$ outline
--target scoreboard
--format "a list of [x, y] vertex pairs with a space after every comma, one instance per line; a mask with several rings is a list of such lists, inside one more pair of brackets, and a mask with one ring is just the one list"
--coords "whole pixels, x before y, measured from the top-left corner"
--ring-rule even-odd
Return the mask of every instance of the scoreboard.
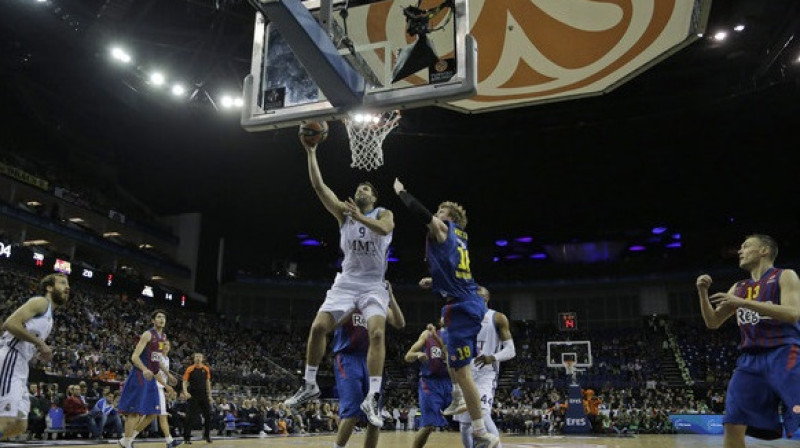
[[560, 331], [574, 331], [578, 329], [577, 313], [573, 312], [560, 312], [558, 316], [558, 327]]

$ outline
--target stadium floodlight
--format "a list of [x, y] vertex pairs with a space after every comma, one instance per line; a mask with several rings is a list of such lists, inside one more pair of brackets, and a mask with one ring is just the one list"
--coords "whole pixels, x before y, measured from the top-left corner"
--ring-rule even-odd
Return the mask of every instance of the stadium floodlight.
[[182, 84], [177, 83], [172, 86], [171, 91], [174, 96], [178, 96], [178, 97], [182, 96], [186, 93], [186, 89], [185, 88]]
[[243, 98], [239, 97], [235, 98], [234, 97], [233, 103], [234, 107], [238, 108], [242, 108], [243, 106]]
[[734, 31], [739, 32], [743, 31], [745, 29], [745, 25], [741, 24], [739, 24], [734, 27]]
[[724, 41], [727, 37], [728, 33], [724, 31], [721, 31], [714, 34], [714, 40], [720, 42]]
[[37, 3], [44, 3], [48, 0], [36, 0]]
[[155, 86], [160, 86], [164, 85], [166, 80], [164, 75], [161, 72], [155, 71], [150, 74], [149, 79], [150, 84], [154, 85]]
[[233, 98], [229, 95], [223, 95], [220, 99], [220, 103], [222, 107], [228, 109], [232, 107], [234, 102]]
[[115, 46], [111, 48], [110, 53], [112, 58], [118, 61], [126, 64], [131, 62], [132, 58], [129, 53], [127, 53], [124, 49]]

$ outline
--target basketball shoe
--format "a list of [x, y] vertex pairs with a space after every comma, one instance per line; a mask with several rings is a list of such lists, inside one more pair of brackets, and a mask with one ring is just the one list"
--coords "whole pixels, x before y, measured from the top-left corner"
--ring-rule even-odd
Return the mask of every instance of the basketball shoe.
[[305, 382], [300, 388], [293, 396], [288, 399], [284, 401], [284, 405], [288, 407], [295, 407], [319, 396], [320, 394], [320, 389], [316, 383], [310, 384]]
[[383, 420], [378, 409], [377, 400], [377, 394], [368, 394], [367, 396], [361, 404], [360, 409], [365, 413], [370, 424], [379, 428], [383, 427]]
[[473, 435], [474, 445], [473, 443], [473, 448], [494, 448], [498, 446], [500, 439], [495, 435], [487, 432], [481, 435]]
[[463, 394], [458, 394], [454, 393], [452, 401], [446, 409], [442, 410], [442, 414], [446, 416], [451, 416], [459, 414], [467, 411], [467, 406], [463, 397]]

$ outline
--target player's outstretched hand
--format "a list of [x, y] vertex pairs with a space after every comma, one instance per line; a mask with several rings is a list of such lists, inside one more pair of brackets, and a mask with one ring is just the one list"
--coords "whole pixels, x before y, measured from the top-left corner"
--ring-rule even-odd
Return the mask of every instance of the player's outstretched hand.
[[712, 279], [709, 275], [705, 274], [698, 276], [696, 283], [697, 289], [708, 290], [712, 283], [713, 283]]
[[400, 192], [405, 190], [404, 186], [399, 180], [399, 178], [395, 178], [394, 184], [393, 185], [395, 193], [399, 195]]

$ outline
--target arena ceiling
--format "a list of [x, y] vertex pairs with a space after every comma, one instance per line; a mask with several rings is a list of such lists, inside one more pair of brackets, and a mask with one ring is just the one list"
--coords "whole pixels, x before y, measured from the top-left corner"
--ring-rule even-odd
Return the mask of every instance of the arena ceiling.
[[[389, 193], [392, 179], [397, 176], [430, 207], [443, 198], [465, 202], [472, 219], [472, 240], [492, 241], [503, 235], [549, 235], [553, 238], [589, 238], [598, 233], [659, 224], [710, 231], [734, 220], [748, 223], [747, 231], [786, 221], [797, 222], [796, 150], [800, 145], [796, 129], [798, 110], [800, 3], [792, 0], [716, 0], [712, 4], [705, 36], [605, 95], [470, 116], [433, 107], [406, 112], [400, 127], [385, 142], [385, 167], [371, 174], [350, 170], [344, 128], [336, 124], [320, 156], [326, 180], [341, 197], [350, 194], [358, 181], [367, 177], [381, 188], [386, 205], [398, 213], [397, 245], [420, 246], [422, 229], [412, 222]], [[254, 11], [244, 0], [11, 0], [0, 3], [0, 74], [4, 133], [20, 135], [67, 166], [92, 164], [100, 175], [114, 179], [162, 214], [202, 211], [218, 234], [227, 237], [230, 251], [251, 262], [295, 250], [297, 233], [316, 234], [335, 242], [335, 226], [308, 186], [304, 154], [297, 144], [294, 129], [247, 135], [238, 125], [238, 117], [219, 108], [218, 92], [237, 92], [250, 66]], [[109, 60], [108, 51], [113, 44], [129, 47], [139, 68], [168, 67], [171, 77], [185, 79], [192, 98], [182, 102], [147, 87], [138, 74]], [[724, 41], [713, 37], [727, 31]]]

